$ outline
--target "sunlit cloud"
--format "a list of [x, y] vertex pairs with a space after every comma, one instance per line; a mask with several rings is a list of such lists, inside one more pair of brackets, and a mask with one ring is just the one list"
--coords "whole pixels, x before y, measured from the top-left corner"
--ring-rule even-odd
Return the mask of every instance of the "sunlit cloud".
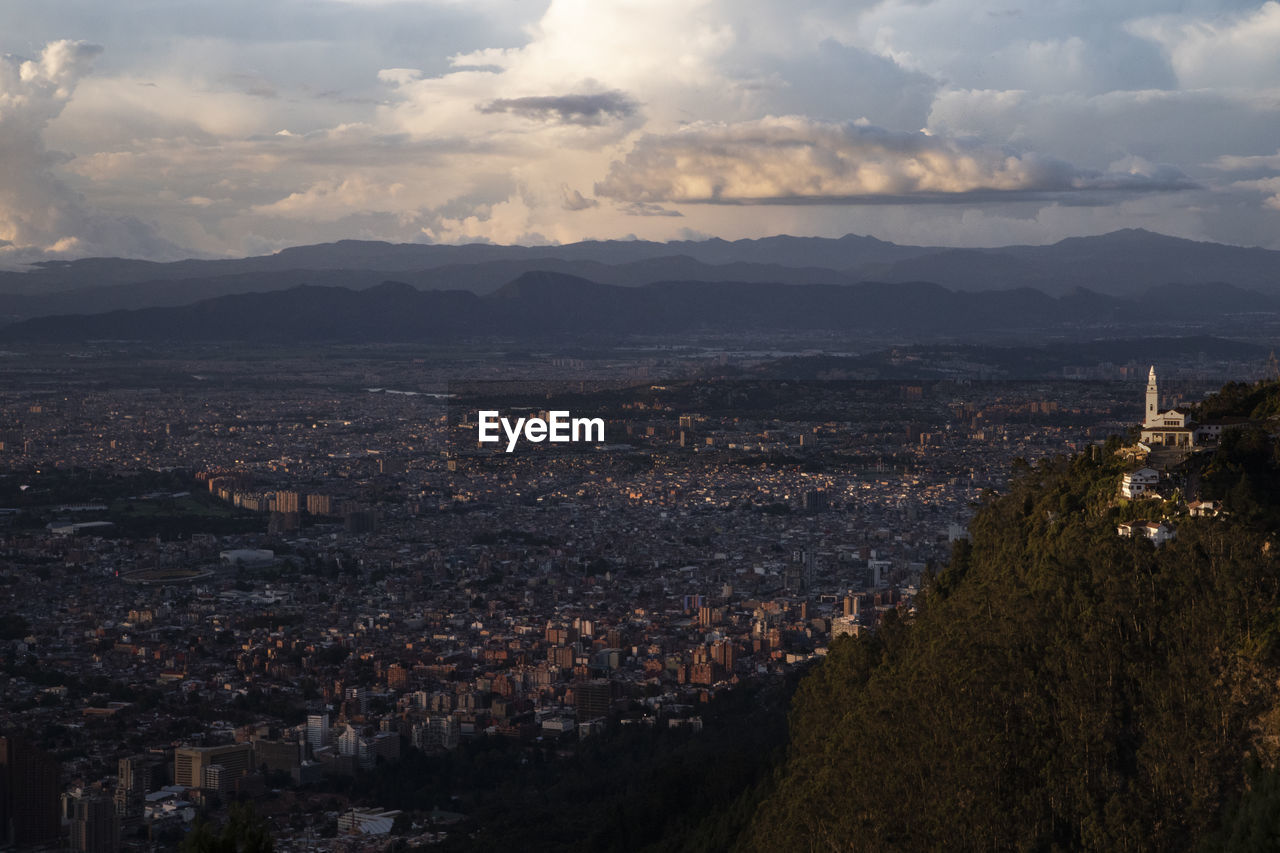
[[1195, 185], [1174, 169], [1151, 169], [1104, 173], [1077, 169], [1066, 162], [998, 147], [955, 141], [924, 133], [897, 132], [864, 125], [817, 123], [797, 116], [728, 125], [696, 125], [670, 135], [644, 137], [595, 189], [597, 195], [630, 202], [737, 203], [861, 203], [882, 198], [937, 201], [977, 193], [1032, 193], [1116, 190], [1149, 191], [1188, 189]]
[[183, 0], [159, 10], [138, 0], [119, 0], [110, 20], [89, 16], [74, 31], [106, 49], [44, 36], [70, 20], [24, 6], [13, 18], [43, 70], [25, 82], [14, 59], [0, 69], [0, 98], [17, 99], [0, 114], [0, 238], [6, 258], [93, 253], [169, 257], [176, 249], [215, 257], [341, 238], [560, 242], [634, 236], [661, 240], [695, 232], [734, 238], [791, 232], [836, 235], [851, 230], [901, 242], [990, 243], [1001, 231], [1031, 243], [1133, 224], [1191, 236], [1280, 245], [1275, 195], [1241, 182], [1276, 177], [1280, 131], [1280, 2], [1142, 0], [975, 9], [968, 0], [810, 0], [785, 6], [763, 0], [549, 0], [537, 3], [271, 1], [260, 27], [247, 24], [248, 0], [215, 6]]

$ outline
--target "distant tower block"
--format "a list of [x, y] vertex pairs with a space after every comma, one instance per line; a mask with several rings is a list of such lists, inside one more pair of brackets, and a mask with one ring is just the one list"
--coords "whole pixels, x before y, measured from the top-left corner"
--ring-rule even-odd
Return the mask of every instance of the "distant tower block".
[[1152, 426], [1159, 414], [1159, 398], [1156, 373], [1152, 364], [1149, 371], [1148, 383], [1146, 390], [1146, 410], [1143, 425], [1148, 427]]
[[786, 569], [784, 577], [785, 586], [793, 593], [806, 594], [812, 591], [816, 572], [816, 550], [811, 545], [793, 549], [791, 560]]

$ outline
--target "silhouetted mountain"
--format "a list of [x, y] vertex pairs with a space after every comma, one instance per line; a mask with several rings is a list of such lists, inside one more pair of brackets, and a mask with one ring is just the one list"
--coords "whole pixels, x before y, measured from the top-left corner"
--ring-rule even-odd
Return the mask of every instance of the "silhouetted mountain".
[[1280, 297], [1280, 252], [1190, 241], [1133, 229], [1100, 236], [1068, 239], [1052, 245], [972, 249], [902, 246], [852, 234], [838, 239], [781, 236], [752, 240], [711, 240], [662, 243], [639, 241], [589, 241], [558, 246], [432, 245], [350, 241], [290, 248], [269, 256], [220, 260], [190, 260], [168, 263], [102, 258], [40, 264], [28, 272], [0, 271], [0, 316], [12, 319], [59, 313], [89, 313], [114, 309], [188, 304], [218, 295], [276, 290], [303, 284], [363, 289], [391, 277], [423, 289], [456, 289], [488, 294], [523, 273], [538, 270], [574, 275], [602, 283], [635, 287], [659, 281], [746, 282], [792, 284], [844, 284], [873, 281], [896, 283], [928, 281], [959, 291], [1034, 289], [1058, 296], [1084, 287], [1099, 294], [1131, 298], [1155, 288], [1181, 284], [1217, 292], [1223, 284]]
[[136, 340], [373, 341], [427, 339], [436, 335], [453, 337], [463, 328], [484, 328], [485, 317], [478, 296], [463, 291], [423, 292], [403, 283], [390, 282], [364, 291], [307, 285], [276, 292], [243, 294], [215, 298], [187, 306], [114, 311], [95, 315], [70, 315], [41, 317], [6, 328], [14, 340], [67, 340], [118, 339]]
[[953, 249], [924, 253], [900, 261], [862, 266], [854, 271], [857, 277], [891, 281], [928, 280], [959, 290], [1001, 289], [1027, 285], [1056, 295], [1080, 286], [1115, 296], [1135, 296], [1151, 288], [1176, 283], [1199, 285], [1223, 282], [1272, 295], [1280, 295], [1280, 252], [1185, 240], [1136, 229], [1128, 229], [1096, 237], [1070, 238], [1049, 246], [1013, 246], [994, 249]]
[[[582, 276], [601, 283], [634, 286], [665, 280], [706, 281], [738, 281], [801, 284], [852, 284], [849, 274], [815, 267], [789, 268], [773, 264], [733, 263], [713, 266], [683, 255], [648, 259], [617, 265], [543, 257], [447, 265], [428, 269], [393, 271], [397, 279], [421, 289], [465, 290], [480, 294], [490, 293], [527, 271], [547, 271]], [[305, 284], [365, 289], [386, 280], [386, 270], [355, 268], [351, 269], [287, 269], [271, 272], [241, 272], [202, 278], [163, 279], [60, 290], [44, 293], [0, 293], [0, 317], [12, 320], [56, 314], [89, 314], [121, 309], [183, 305], [222, 295], [280, 290]]]
[[[274, 274], [302, 270], [358, 270], [397, 274], [396, 279], [407, 279], [402, 273], [472, 265], [537, 261], [539, 266], [510, 271], [498, 283], [530, 268], [547, 268], [556, 262], [616, 266], [681, 257], [699, 265], [764, 264], [780, 270], [815, 268], [842, 270], [862, 264], [886, 263], [937, 250], [918, 247], [901, 247], [872, 238], [850, 235], [838, 240], [782, 236], [753, 240], [726, 241], [717, 239], [663, 243], [643, 241], [588, 241], [558, 246], [530, 246], [402, 244], [352, 240], [289, 248], [272, 255], [225, 260], [188, 260], [166, 263], [110, 258], [96, 258], [38, 263], [28, 272], [0, 271], [0, 293], [35, 294], [145, 282], [206, 279], [249, 274]], [[628, 284], [648, 283], [656, 278], [691, 277], [687, 264], [639, 281], [635, 272], [622, 274]], [[589, 267], [557, 270], [604, 278]], [[787, 273], [785, 278], [771, 277], [774, 281], [807, 280]], [[733, 277], [761, 281], [757, 274]]]
[[1275, 299], [1232, 288], [1220, 307], [1195, 288], [1168, 288], [1159, 293], [1159, 313], [1148, 308], [1148, 299], [1130, 301], [1082, 290], [1056, 298], [1032, 289], [965, 293], [927, 282], [793, 285], [746, 282], [660, 282], [639, 287], [612, 286], [553, 271], [526, 272], [486, 297], [459, 290], [422, 291], [404, 282], [385, 282], [366, 290], [308, 285], [279, 291], [221, 296], [191, 305], [36, 318], [9, 326], [0, 336], [12, 341], [112, 339], [162, 340], [359, 341], [402, 341], [494, 335], [521, 337], [663, 334], [690, 332], [861, 331], [894, 332], [915, 340], [1016, 331], [1133, 327], [1152, 334], [1151, 322], [1201, 323], [1247, 306], [1251, 311], [1279, 311]]

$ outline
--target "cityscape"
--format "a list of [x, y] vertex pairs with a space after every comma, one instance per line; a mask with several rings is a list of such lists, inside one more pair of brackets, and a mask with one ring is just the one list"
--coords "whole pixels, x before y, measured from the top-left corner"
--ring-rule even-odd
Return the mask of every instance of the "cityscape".
[[[909, 619], [917, 594], [946, 563], [976, 506], [1004, 487], [1014, 465], [1088, 450], [1142, 421], [1147, 364], [1068, 366], [1059, 379], [778, 380], [758, 353], [575, 360], [532, 354], [462, 368], [412, 348], [365, 348], [317, 361], [280, 352], [207, 351], [162, 355], [45, 351], [6, 359], [0, 608], [5, 632], [4, 714], [10, 842], [90, 850], [151, 849], [177, 844], [197, 817], [254, 802], [280, 850], [383, 849], [389, 836], [419, 846], [471, 831], [480, 794], [462, 789], [407, 809], [379, 801], [368, 779], [411, 754], [437, 757], [485, 740], [559, 757], [627, 726], [703, 732], [718, 696], [803, 673], [839, 636], [874, 632], [887, 614]], [[490, 404], [521, 413], [556, 407], [556, 399], [605, 420], [605, 441], [505, 448], [478, 442], [478, 412]], [[1203, 355], [1165, 367], [1164, 404], [1197, 399], [1227, 377], [1263, 373], [1266, 365], [1206, 360]], [[111, 358], [127, 359], [134, 372], [111, 370]], [[261, 359], [281, 364], [265, 382]]]
[[4, 0], [0, 5], [0, 853], [707, 853], [985, 851], [1256, 853], [1280, 842], [1280, 0], [1017, 3], [969, 0], [222, 0]]

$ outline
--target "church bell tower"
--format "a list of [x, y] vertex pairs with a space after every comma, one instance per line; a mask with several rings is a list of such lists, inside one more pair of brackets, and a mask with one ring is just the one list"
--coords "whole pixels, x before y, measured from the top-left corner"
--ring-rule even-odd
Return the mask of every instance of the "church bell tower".
[[1145, 416], [1143, 425], [1149, 427], [1153, 425], [1155, 420], [1159, 413], [1158, 405], [1159, 401], [1156, 373], [1152, 364], [1149, 373], [1148, 382], [1146, 390], [1146, 401]]

